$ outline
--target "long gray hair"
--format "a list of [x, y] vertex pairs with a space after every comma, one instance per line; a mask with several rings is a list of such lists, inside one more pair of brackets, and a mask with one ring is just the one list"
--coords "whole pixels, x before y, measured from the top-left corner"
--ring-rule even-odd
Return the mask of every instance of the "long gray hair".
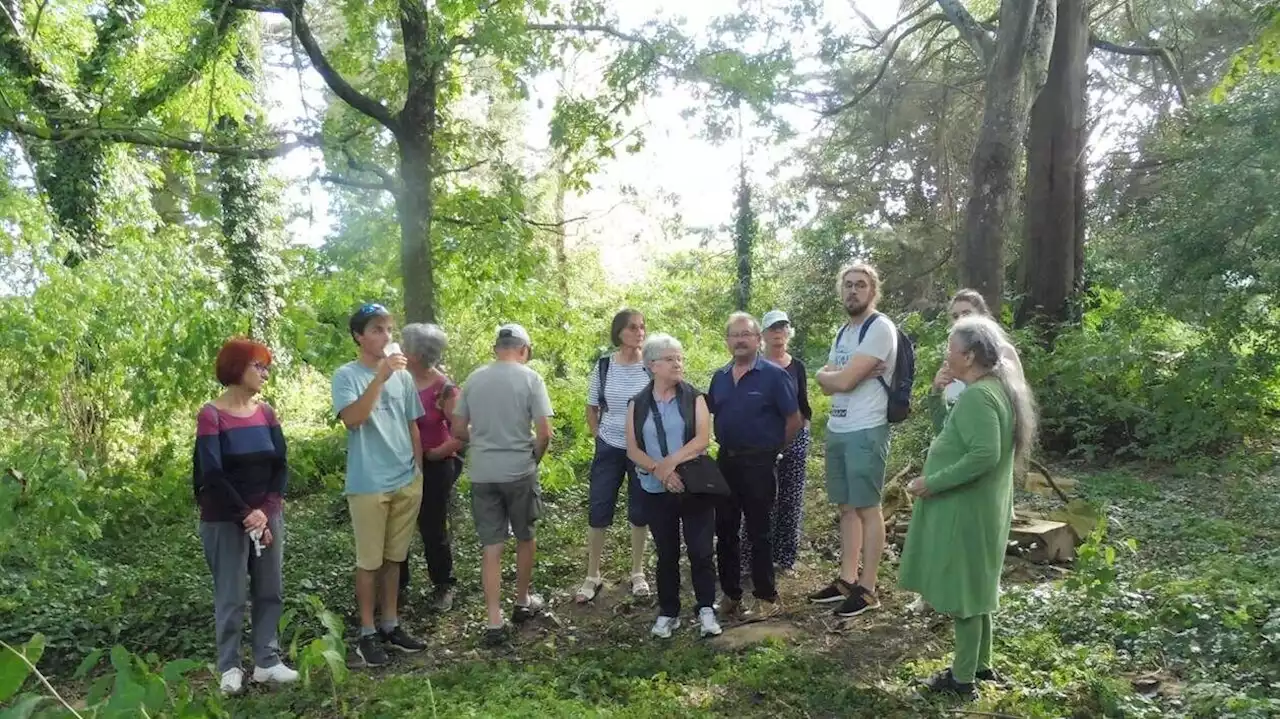
[[1035, 445], [1038, 429], [1038, 413], [1034, 397], [1022, 374], [1009, 361], [1002, 358], [1004, 345], [1012, 345], [1001, 327], [989, 317], [975, 315], [963, 318], [951, 329], [950, 338], [957, 342], [961, 351], [972, 353], [976, 365], [997, 378], [1010, 402], [1014, 413], [1014, 444], [1015, 462], [1020, 465], [1024, 464]]

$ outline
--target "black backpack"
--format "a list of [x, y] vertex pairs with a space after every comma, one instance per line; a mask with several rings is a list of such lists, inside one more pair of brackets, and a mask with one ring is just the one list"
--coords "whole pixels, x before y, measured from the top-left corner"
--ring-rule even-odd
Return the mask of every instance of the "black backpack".
[[[915, 377], [915, 355], [913, 342], [895, 325], [897, 336], [897, 348], [894, 365], [890, 381], [886, 382], [882, 375], [876, 378], [888, 394], [888, 403], [887, 416], [889, 424], [895, 424], [906, 420], [911, 414], [911, 398]], [[858, 343], [861, 344], [870, 326], [881, 314], [877, 312], [872, 314], [864, 321], [859, 330]], [[847, 325], [841, 327], [836, 339], [838, 347]]]

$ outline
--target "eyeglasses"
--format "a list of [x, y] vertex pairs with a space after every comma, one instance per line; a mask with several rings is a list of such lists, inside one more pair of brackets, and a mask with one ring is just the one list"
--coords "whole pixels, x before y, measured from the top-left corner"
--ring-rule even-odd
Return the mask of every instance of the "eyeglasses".
[[374, 303], [367, 303], [360, 307], [357, 313], [357, 316], [379, 313], [386, 313], [388, 312], [383, 305]]
[[759, 334], [754, 331], [742, 331], [738, 332], [734, 332], [727, 335], [730, 339], [747, 339], [755, 337]]
[[684, 362], [684, 358], [681, 356], [668, 356], [659, 358], [659, 362], [660, 361], [666, 362], [672, 364], [681, 364]]
[[270, 373], [271, 369], [269, 364], [265, 364], [260, 362], [254, 362], [250, 366], [261, 374], [265, 375]]

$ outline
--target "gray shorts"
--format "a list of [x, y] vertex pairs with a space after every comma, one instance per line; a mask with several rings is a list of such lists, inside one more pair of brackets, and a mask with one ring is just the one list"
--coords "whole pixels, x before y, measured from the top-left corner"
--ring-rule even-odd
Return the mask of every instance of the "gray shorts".
[[535, 523], [542, 516], [544, 509], [537, 472], [516, 480], [496, 483], [471, 483], [471, 509], [476, 530], [482, 546], [503, 544], [513, 534], [518, 541], [529, 541], [535, 538]]

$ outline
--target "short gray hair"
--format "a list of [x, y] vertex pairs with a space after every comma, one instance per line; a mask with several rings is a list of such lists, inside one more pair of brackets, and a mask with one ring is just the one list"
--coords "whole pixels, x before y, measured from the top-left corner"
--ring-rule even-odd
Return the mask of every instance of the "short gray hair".
[[739, 322], [746, 322], [750, 324], [752, 329], [755, 333], [759, 334], [761, 330], [758, 320], [752, 315], [748, 313], [739, 311], [731, 313], [726, 324], [726, 335], [728, 334], [733, 325]]
[[446, 333], [438, 325], [423, 323], [412, 323], [404, 326], [401, 332], [406, 356], [418, 360], [424, 367], [435, 367], [440, 363], [448, 341]]
[[642, 360], [646, 368], [652, 363], [662, 359], [664, 354], [669, 350], [683, 351], [681, 343], [669, 334], [658, 333], [649, 336], [644, 343], [642, 349]]
[[1038, 414], [1034, 397], [1021, 372], [1010, 362], [1003, 359], [1003, 350], [1006, 345], [1012, 346], [1000, 325], [988, 316], [972, 315], [957, 322], [950, 332], [950, 337], [959, 344], [960, 350], [972, 354], [977, 365], [990, 373], [999, 380], [1011, 404], [1014, 414], [1014, 439], [1015, 461], [1020, 464], [1026, 461], [1036, 441], [1038, 429]]

